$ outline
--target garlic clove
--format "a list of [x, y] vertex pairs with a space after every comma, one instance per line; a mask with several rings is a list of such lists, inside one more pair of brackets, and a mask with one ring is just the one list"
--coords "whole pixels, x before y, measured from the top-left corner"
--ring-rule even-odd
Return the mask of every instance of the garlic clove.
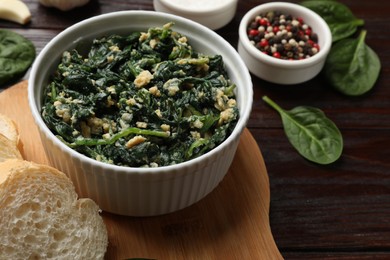
[[27, 24], [31, 19], [31, 14], [29, 9], [25, 3], [19, 0], [0, 0], [0, 19], [2, 19], [14, 22], [21, 24]]

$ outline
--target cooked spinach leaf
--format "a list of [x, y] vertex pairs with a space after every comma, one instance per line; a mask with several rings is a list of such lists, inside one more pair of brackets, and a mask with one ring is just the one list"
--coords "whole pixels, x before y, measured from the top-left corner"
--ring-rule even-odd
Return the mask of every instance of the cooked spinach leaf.
[[300, 4], [312, 10], [321, 16], [327, 23], [331, 31], [332, 35], [332, 41], [335, 42], [348, 37], [352, 35], [356, 32], [358, 27], [364, 25], [364, 20], [356, 18], [349, 8], [345, 5], [336, 1], [322, 0], [308, 0], [306, 1], [302, 1]]
[[176, 164], [199, 156], [213, 149], [226, 139], [236, 125], [239, 115], [234, 92], [235, 84], [229, 80], [221, 55], [209, 56], [195, 51], [189, 43], [187, 37], [171, 29], [172, 24], [168, 24], [160, 28], [151, 28], [146, 32], [134, 32], [126, 36], [111, 35], [94, 40], [89, 52], [84, 57], [75, 49], [64, 53], [50, 84], [46, 87], [42, 115], [47, 125], [59, 139], [75, 150], [97, 160], [122, 166], [141, 167], [152, 167]]
[[23, 76], [31, 65], [35, 58], [36, 52], [35, 47], [31, 41], [15, 32], [8, 30], [0, 29], [0, 86], [1, 86], [16, 80]]
[[278, 112], [281, 116], [285, 132], [288, 139], [295, 149], [305, 158], [319, 164], [329, 164], [335, 162], [341, 156], [343, 148], [343, 138], [338, 128], [320, 109], [306, 106], [299, 106], [287, 111], [283, 109], [268, 97], [264, 95], [263, 100]]
[[381, 67], [380, 60], [378, 56], [369, 46], [365, 44], [366, 30], [362, 30], [358, 38], [356, 39], [348, 38], [350, 39], [344, 39], [334, 44], [327, 58], [324, 69], [324, 72], [331, 85], [335, 87], [339, 91], [347, 95], [354, 96], [361, 95], [369, 91], [374, 85], [378, 78]]

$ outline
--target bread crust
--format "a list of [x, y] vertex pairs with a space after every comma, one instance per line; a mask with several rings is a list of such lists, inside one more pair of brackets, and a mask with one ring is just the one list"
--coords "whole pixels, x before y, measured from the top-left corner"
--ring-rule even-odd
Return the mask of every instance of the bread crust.
[[0, 133], [0, 148], [1, 146], [0, 153], [0, 162], [4, 161], [8, 159], [22, 159], [22, 156], [15, 142], [9, 139], [4, 135]]
[[0, 114], [0, 134], [4, 135], [6, 137], [10, 140], [17, 146], [20, 138], [18, 128], [16, 124], [13, 120], [6, 116], [2, 114]]

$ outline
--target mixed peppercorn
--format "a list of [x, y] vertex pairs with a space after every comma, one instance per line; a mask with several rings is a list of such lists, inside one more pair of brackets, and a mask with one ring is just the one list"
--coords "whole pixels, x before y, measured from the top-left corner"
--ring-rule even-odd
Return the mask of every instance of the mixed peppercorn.
[[247, 32], [248, 36], [253, 45], [262, 52], [270, 56], [286, 60], [299, 60], [308, 58], [316, 54], [320, 49], [317, 35], [307, 23], [300, 17], [294, 17], [290, 14], [286, 14], [276, 11], [272, 11], [256, 16], [255, 19], [248, 25]]

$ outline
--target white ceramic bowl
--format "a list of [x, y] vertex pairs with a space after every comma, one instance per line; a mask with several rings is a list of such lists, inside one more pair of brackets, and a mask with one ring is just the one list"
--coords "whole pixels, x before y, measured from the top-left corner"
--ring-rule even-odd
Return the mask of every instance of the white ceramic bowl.
[[[255, 75], [267, 81], [279, 84], [298, 84], [309, 80], [316, 76], [323, 68], [326, 58], [330, 50], [332, 42], [332, 38], [330, 30], [327, 24], [318, 14], [307, 8], [297, 4], [282, 2], [269, 2], [271, 3], [262, 4], [253, 8], [245, 14], [240, 23], [239, 30], [239, 35], [238, 52], [245, 62], [249, 70]], [[318, 34], [318, 43], [320, 47], [320, 51], [309, 58], [301, 60], [283, 60], [266, 55], [256, 48], [250, 41], [247, 34], [247, 27], [254, 19], [258, 15], [269, 11], [280, 11], [285, 14], [289, 14], [295, 17], [302, 17], [305, 22], [312, 27], [312, 31]]]
[[[175, 211], [188, 206], [200, 200], [213, 190], [220, 182], [226, 174], [235, 154], [241, 133], [245, 127], [252, 107], [253, 93], [250, 75], [244, 63], [234, 48], [221, 37], [211, 30], [199, 24], [181, 17], [167, 14], [149, 11], [123, 11], [98, 16], [85, 20], [66, 29], [51, 40], [43, 49], [37, 57], [32, 67], [29, 81], [28, 92], [29, 102], [32, 114], [39, 129], [41, 139], [50, 162], [55, 167], [66, 173], [73, 182], [80, 197], [89, 197], [96, 201], [103, 210], [121, 215], [142, 216], [158, 215]], [[96, 161], [76, 152], [57, 139], [45, 124], [40, 115], [43, 89], [49, 82], [49, 77], [56, 68], [64, 51], [80, 46], [89, 46], [93, 38], [109, 34], [125, 34], [135, 31], [144, 31], [151, 27], [159, 27], [171, 21], [175, 23], [174, 30], [188, 36], [190, 44], [198, 51], [207, 54], [222, 54], [230, 78], [237, 84], [236, 92], [237, 102], [240, 112], [240, 118], [232, 134], [220, 145], [206, 154], [195, 159], [175, 165], [155, 168], [136, 168], [115, 166]]]
[[169, 13], [187, 18], [197, 22], [206, 26], [214, 30], [218, 29], [224, 26], [230, 22], [234, 16], [236, 12], [237, 0], [221, 0], [217, 1], [203, 0], [193, 0], [189, 1], [179, 0], [153, 0], [154, 10], [161, 12]]

